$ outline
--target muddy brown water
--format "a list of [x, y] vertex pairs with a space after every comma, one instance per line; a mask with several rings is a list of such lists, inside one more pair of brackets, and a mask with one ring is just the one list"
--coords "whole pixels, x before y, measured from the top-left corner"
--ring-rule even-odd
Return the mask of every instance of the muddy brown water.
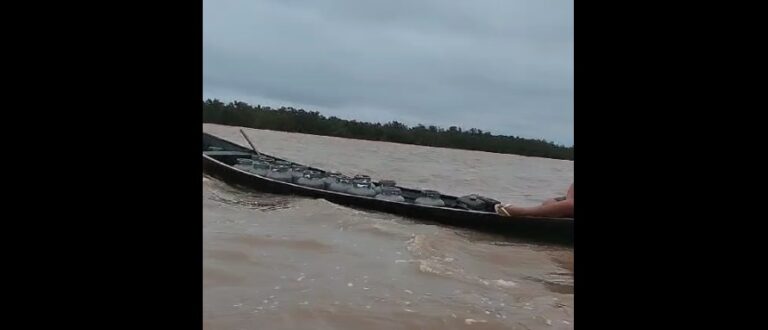
[[[203, 237], [204, 241], [203, 280], [203, 324], [206, 329], [573, 329], [573, 250], [566, 247], [533, 244], [466, 230], [421, 223], [395, 215], [351, 209], [319, 199], [263, 193], [231, 186], [203, 174]], [[259, 130], [244, 129], [260, 151], [319, 168], [338, 170], [346, 174], [367, 174], [376, 179], [394, 179], [400, 185], [418, 188], [431, 188], [453, 195], [476, 193], [520, 205], [535, 205], [546, 199], [564, 194], [573, 179], [573, 162], [536, 158]], [[204, 131], [247, 146], [236, 127], [203, 124]]]

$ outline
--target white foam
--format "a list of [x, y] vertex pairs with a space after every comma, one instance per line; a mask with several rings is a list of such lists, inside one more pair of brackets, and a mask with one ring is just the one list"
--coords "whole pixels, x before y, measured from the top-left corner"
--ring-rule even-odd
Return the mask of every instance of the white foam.
[[517, 285], [517, 283], [511, 281], [501, 280], [503, 279], [499, 279], [492, 282], [498, 286], [504, 288], [509, 288], [516, 287]]

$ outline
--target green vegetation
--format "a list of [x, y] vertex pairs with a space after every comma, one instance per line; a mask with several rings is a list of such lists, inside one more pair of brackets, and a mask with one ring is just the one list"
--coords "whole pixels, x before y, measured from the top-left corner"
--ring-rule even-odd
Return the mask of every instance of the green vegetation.
[[440, 127], [419, 125], [413, 127], [394, 121], [385, 124], [361, 122], [333, 117], [325, 117], [317, 112], [283, 107], [275, 109], [258, 105], [254, 107], [242, 102], [223, 103], [218, 100], [203, 100], [203, 122], [226, 125], [339, 137], [420, 145], [511, 154], [559, 159], [573, 160], [573, 147], [565, 147], [543, 140], [527, 139], [511, 136], [495, 135], [473, 128], [466, 130], [453, 126], [446, 130]]

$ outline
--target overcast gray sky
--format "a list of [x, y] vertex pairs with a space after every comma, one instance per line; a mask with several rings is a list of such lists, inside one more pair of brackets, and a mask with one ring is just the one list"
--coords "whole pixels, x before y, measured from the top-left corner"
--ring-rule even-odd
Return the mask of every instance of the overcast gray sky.
[[318, 111], [327, 116], [376, 122], [399, 121], [411, 125], [419, 123], [447, 127], [454, 125], [468, 129], [473, 127], [499, 134], [545, 139], [569, 146], [573, 143], [573, 0], [204, 0], [203, 49], [204, 97], [274, 106], [291, 106]]

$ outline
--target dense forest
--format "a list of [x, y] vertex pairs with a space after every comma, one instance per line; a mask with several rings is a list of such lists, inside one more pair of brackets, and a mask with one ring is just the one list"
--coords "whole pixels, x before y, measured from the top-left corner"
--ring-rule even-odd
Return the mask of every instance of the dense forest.
[[413, 127], [394, 121], [383, 124], [341, 119], [333, 116], [326, 117], [315, 111], [282, 107], [278, 109], [258, 105], [254, 107], [242, 102], [231, 102], [226, 104], [218, 100], [203, 100], [203, 122], [235, 126], [349, 138], [410, 144], [511, 154], [559, 159], [573, 160], [573, 147], [564, 147], [544, 140], [528, 139], [511, 136], [496, 135], [474, 128], [466, 130], [452, 125], [447, 129], [435, 126], [425, 126], [420, 124]]

